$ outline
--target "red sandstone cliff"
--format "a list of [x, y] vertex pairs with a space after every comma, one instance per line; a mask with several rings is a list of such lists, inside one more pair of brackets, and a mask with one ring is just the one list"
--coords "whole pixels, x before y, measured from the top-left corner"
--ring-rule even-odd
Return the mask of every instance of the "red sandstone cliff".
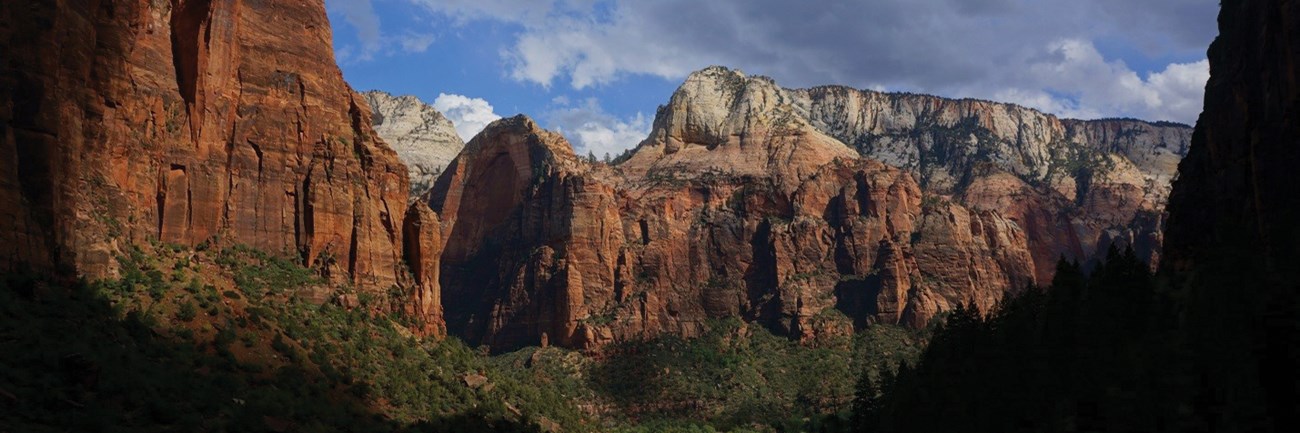
[[[430, 204], [442, 216], [445, 239], [441, 276], [449, 331], [500, 350], [539, 342], [544, 338], [555, 344], [592, 349], [611, 343], [667, 333], [688, 336], [699, 334], [711, 318], [744, 317], [800, 338], [812, 338], [821, 333], [846, 333], [867, 322], [923, 324], [932, 316], [961, 302], [989, 308], [1006, 293], [1033, 281], [1025, 234], [995, 212], [973, 211], [949, 202], [924, 204], [920, 188], [908, 173], [856, 156], [834, 140], [822, 140], [805, 125], [782, 129], [753, 122], [742, 132], [720, 130], [680, 141], [676, 152], [656, 152], [652, 142], [624, 166], [593, 165], [575, 156], [567, 141], [521, 116], [496, 122], [468, 144], [431, 191]], [[817, 146], [839, 146], [835, 157], [809, 163], [803, 152], [762, 151], [772, 146], [807, 147], [816, 158], [826, 155]], [[712, 159], [706, 152], [734, 152], [748, 145], [760, 156]], [[724, 164], [679, 171], [680, 165], [712, 160]], [[672, 158], [693, 153], [705, 155], [680, 162]], [[674, 128], [662, 137], [689, 136]]]
[[0, 256], [5, 268], [57, 269], [92, 277], [112, 275], [122, 246], [152, 239], [189, 246], [215, 239], [298, 256], [326, 276], [373, 290], [401, 286], [410, 289], [409, 311], [426, 320], [425, 332], [440, 333], [444, 300], [453, 331], [501, 349], [548, 339], [572, 347], [595, 348], [610, 342], [665, 333], [695, 335], [709, 319], [740, 316], [805, 339], [874, 321], [918, 325], [960, 301], [987, 308], [1008, 291], [1050, 277], [1050, 264], [1059, 255], [1083, 258], [1110, 241], [1157, 244], [1165, 171], [1183, 148], [1179, 127], [1120, 121], [1074, 123], [1004, 104], [822, 88], [796, 92], [762, 79], [715, 67], [693, 75], [657, 117], [654, 132], [625, 163], [611, 168], [576, 159], [566, 141], [523, 118], [503, 120], [471, 142], [440, 178], [430, 196], [432, 208], [407, 208], [407, 170], [372, 130], [368, 105], [345, 85], [331, 55], [328, 28], [321, 2], [172, 1], [85, 1], [60, 4], [0, 5], [0, 40], [9, 50], [0, 78], [0, 213]]
[[[987, 310], [1009, 292], [1048, 279], [1060, 255], [1086, 260], [1114, 241], [1158, 251], [1160, 214], [1173, 162], [1185, 148], [1186, 127], [1131, 121], [1072, 122], [1007, 104], [824, 89], [800, 92], [779, 88], [771, 81], [718, 67], [692, 74], [658, 114], [651, 135], [624, 161], [612, 167], [581, 161], [564, 139], [521, 117], [495, 123], [468, 145], [430, 192], [430, 205], [441, 215], [445, 240], [441, 278], [450, 331], [500, 350], [547, 340], [566, 346], [592, 349], [614, 342], [663, 334], [696, 335], [715, 318], [742, 317], [799, 338], [852, 331], [853, 327], [877, 321], [922, 326], [933, 316], [964, 302]], [[836, 137], [856, 134], [857, 151]]]
[[333, 279], [376, 290], [404, 284], [403, 235], [409, 188], [406, 168], [372, 130], [366, 103], [346, 85], [332, 55], [330, 30], [322, 1], [173, 0], [169, 2], [133, 0], [75, 0], [64, 2], [3, 2], [0, 6], [0, 45], [6, 48], [0, 76], [0, 267], [56, 269], [90, 277], [110, 276], [116, 271], [113, 256], [127, 244], [153, 240], [191, 246], [214, 239], [296, 256]]

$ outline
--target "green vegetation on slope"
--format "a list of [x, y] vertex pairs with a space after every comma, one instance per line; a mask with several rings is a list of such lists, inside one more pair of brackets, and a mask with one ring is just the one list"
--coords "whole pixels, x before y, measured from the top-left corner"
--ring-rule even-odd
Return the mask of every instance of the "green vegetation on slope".
[[[374, 313], [369, 296], [358, 296], [362, 304], [350, 310], [330, 302], [314, 303], [306, 296], [316, 290], [336, 290], [289, 261], [244, 248], [230, 248], [215, 255], [190, 253], [177, 247], [135, 252], [122, 259], [122, 279], [91, 284], [56, 284], [44, 278], [7, 276], [0, 285], [0, 393], [0, 431], [29, 432], [54, 431], [369, 431], [537, 431], [556, 422], [567, 431], [585, 431], [576, 408], [544, 387], [519, 382], [495, 369], [484, 357], [455, 340], [431, 341], [416, 338], [384, 315]], [[487, 381], [470, 384], [479, 375]]]
[[0, 278], [0, 409], [0, 432], [113, 431], [257, 432], [459, 432], [492, 431], [744, 432], [844, 431], [857, 375], [916, 359], [924, 342], [923, 333], [890, 326], [873, 326], [856, 336], [830, 336], [802, 344], [736, 319], [714, 321], [698, 339], [666, 337], [617, 345], [598, 358], [559, 348], [529, 348], [491, 358], [454, 338], [431, 340], [412, 335], [397, 307], [397, 293], [366, 293], [328, 282], [289, 259], [244, 247], [188, 249], [157, 244], [122, 256], [119, 279], [87, 283], [56, 281], [46, 277], [11, 275]]
[[855, 337], [841, 336], [831, 337], [806, 345], [773, 334], [759, 326], [731, 319], [712, 322], [704, 335], [691, 339], [666, 336], [642, 342], [620, 344], [609, 348], [599, 360], [559, 349], [525, 349], [493, 358], [503, 371], [512, 371], [522, 380], [546, 384], [566, 396], [586, 403], [586, 410], [600, 415], [606, 429], [629, 432], [754, 431], [842, 431], [847, 424], [848, 409], [853, 396], [853, 383], [859, 371], [890, 368], [905, 360], [915, 360], [923, 345], [922, 333], [892, 326], [872, 326]]

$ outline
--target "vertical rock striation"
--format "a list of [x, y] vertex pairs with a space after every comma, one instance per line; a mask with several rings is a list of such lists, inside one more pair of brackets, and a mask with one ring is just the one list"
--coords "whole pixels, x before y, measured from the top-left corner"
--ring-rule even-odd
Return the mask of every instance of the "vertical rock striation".
[[[626, 170], [588, 162], [575, 156], [567, 141], [521, 116], [496, 122], [468, 144], [431, 191], [428, 202], [442, 217], [445, 241], [441, 275], [449, 331], [501, 351], [544, 341], [593, 350], [610, 343], [665, 334], [692, 336], [702, 332], [711, 318], [742, 317], [802, 339], [852, 332], [855, 325], [882, 322], [923, 326], [933, 315], [962, 303], [989, 308], [1004, 294], [1033, 282], [1026, 237], [1014, 224], [992, 212], [974, 211], [952, 203], [923, 204], [920, 187], [908, 173], [846, 152], [814, 164], [804, 164], [801, 152], [762, 152], [773, 159], [717, 159], [719, 165], [672, 172], [674, 154], [633, 156]], [[772, 142], [794, 147], [838, 144], [805, 140], [819, 136], [805, 125], [791, 131], [746, 134], [760, 152]], [[698, 142], [682, 140], [680, 152], [694, 152]]]
[[0, 241], [0, 265], [5, 269], [55, 269], [93, 278], [112, 275], [117, 269], [113, 257], [128, 244], [150, 240], [192, 246], [214, 239], [296, 256], [332, 279], [379, 291], [404, 282], [403, 227], [409, 191], [406, 167], [372, 130], [368, 104], [348, 87], [334, 61], [329, 26], [322, 1], [174, 0], [170, 1], [74, 0], [63, 2], [4, 2], [0, 7], [0, 43], [6, 50], [0, 69]]

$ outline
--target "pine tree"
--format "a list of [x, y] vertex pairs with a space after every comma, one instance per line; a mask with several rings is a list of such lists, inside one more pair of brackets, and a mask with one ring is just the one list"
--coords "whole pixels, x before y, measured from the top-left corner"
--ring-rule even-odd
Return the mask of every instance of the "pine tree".
[[856, 385], [852, 409], [851, 428], [854, 433], [875, 431], [880, 409], [880, 390], [872, 379], [870, 370], [865, 367]]

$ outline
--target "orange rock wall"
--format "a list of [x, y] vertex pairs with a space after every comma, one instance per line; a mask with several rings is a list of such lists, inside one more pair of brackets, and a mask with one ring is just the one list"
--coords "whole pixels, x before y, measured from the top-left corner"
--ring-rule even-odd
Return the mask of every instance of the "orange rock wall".
[[449, 331], [498, 350], [548, 342], [593, 351], [611, 343], [667, 334], [693, 336], [703, 331], [711, 319], [742, 317], [797, 338], [809, 339], [824, 334], [846, 334], [867, 323], [904, 323], [922, 327], [931, 317], [960, 303], [991, 307], [1006, 293], [1034, 281], [1025, 233], [996, 213], [974, 211], [948, 203], [923, 206], [920, 188], [908, 173], [874, 161], [853, 158], [824, 164], [792, 185], [801, 176], [650, 178], [578, 159], [561, 136], [542, 130], [525, 117], [502, 120], [471, 141], [435, 186], [429, 202], [441, 214], [446, 241], [441, 274]]
[[112, 276], [117, 271], [114, 256], [127, 244], [153, 240], [190, 246], [216, 239], [298, 257], [332, 279], [380, 291], [407, 282], [403, 253], [403, 226], [409, 190], [406, 168], [371, 129], [367, 105], [345, 83], [333, 57], [330, 29], [322, 1], [184, 0], [71, 0], [60, 2], [3, 2], [0, 7], [0, 46], [5, 47], [0, 73], [0, 213], [0, 266], [4, 269], [56, 269], [91, 278]]

